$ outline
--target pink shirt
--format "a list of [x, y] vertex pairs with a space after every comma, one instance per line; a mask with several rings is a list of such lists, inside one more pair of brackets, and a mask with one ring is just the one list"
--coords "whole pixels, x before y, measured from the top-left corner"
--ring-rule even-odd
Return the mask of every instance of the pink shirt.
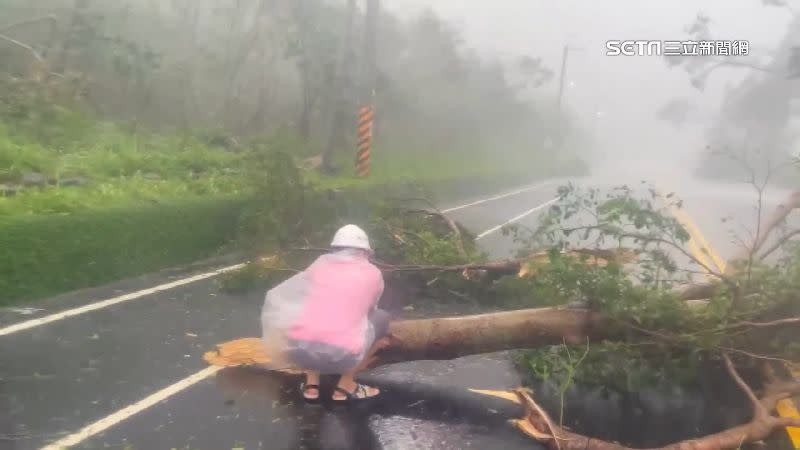
[[306, 298], [299, 316], [289, 330], [289, 337], [296, 340], [323, 343], [345, 349], [354, 354], [359, 354], [364, 350], [368, 323], [368, 314], [375, 307], [383, 292], [384, 282], [381, 272], [363, 256], [344, 251], [319, 257], [306, 271], [309, 284]]

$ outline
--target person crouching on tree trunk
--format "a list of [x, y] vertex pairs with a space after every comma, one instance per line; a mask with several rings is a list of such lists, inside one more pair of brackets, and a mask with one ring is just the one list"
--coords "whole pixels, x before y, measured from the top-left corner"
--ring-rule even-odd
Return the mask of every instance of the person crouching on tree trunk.
[[[267, 342], [269, 324], [287, 318], [282, 324], [285, 361], [306, 371], [305, 382], [301, 384], [301, 391], [307, 401], [314, 402], [320, 399], [320, 374], [339, 375], [339, 380], [332, 396], [333, 402], [347, 402], [375, 397], [381, 392], [376, 388], [355, 382], [356, 374], [366, 369], [373, 355], [388, 344], [389, 314], [376, 306], [384, 291], [384, 281], [381, 271], [369, 261], [372, 251], [367, 234], [356, 225], [347, 225], [336, 232], [331, 245], [333, 252], [321, 256], [304, 271], [268, 292], [262, 319]], [[291, 306], [285, 300], [290, 298], [300, 299]]]

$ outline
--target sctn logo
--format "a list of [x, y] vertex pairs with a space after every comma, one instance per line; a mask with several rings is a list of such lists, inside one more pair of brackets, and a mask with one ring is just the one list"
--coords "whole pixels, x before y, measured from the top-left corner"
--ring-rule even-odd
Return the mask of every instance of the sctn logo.
[[621, 55], [630, 56], [644, 56], [661, 55], [662, 51], [662, 45], [661, 41], [648, 41], [640, 40], [636, 41], [630, 40], [622, 41], [615, 40], [606, 42], [607, 54], [609, 56], [617, 56]]

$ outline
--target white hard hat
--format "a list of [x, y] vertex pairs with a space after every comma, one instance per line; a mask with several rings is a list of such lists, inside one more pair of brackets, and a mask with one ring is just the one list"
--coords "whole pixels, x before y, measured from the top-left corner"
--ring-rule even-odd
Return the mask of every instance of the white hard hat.
[[355, 248], [372, 251], [368, 237], [365, 231], [355, 225], [350, 224], [339, 229], [336, 233], [331, 244], [332, 247], [338, 247]]

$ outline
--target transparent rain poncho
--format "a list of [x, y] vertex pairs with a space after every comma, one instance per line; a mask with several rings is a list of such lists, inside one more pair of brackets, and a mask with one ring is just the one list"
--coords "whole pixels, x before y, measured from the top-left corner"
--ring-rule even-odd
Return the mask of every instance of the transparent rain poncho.
[[[308, 268], [276, 286], [267, 292], [261, 316], [262, 337], [272, 370], [294, 366], [287, 356], [299, 348], [307, 350], [309, 342], [313, 351], [324, 360], [337, 361], [348, 356], [361, 357], [374, 340], [374, 331], [368, 318], [369, 311], [374, 310], [383, 290], [383, 280], [379, 270], [357, 251], [344, 249], [320, 257]], [[321, 284], [312, 287], [312, 278]]]
[[269, 367], [273, 369], [278, 369], [292, 366], [285, 356], [288, 349], [288, 339], [287, 335], [291, 327], [297, 320], [303, 310], [304, 302], [308, 298], [309, 282], [307, 271], [302, 271], [267, 292], [261, 316], [262, 336], [268, 356], [271, 360]]

